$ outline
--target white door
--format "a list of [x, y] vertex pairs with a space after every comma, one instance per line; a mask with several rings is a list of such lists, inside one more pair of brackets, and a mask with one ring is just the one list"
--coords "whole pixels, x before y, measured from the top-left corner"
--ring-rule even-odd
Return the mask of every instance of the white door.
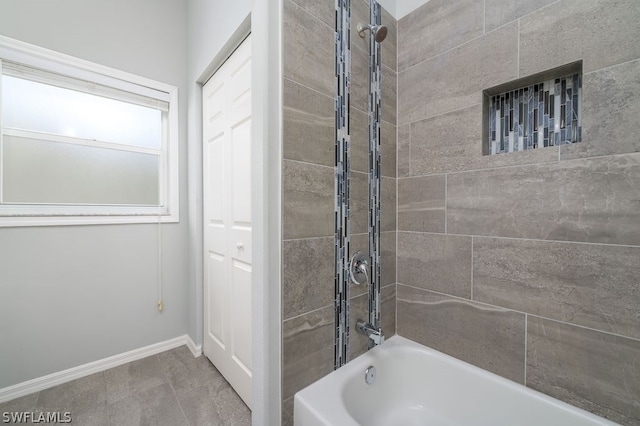
[[205, 314], [203, 351], [251, 409], [252, 341], [251, 235], [252, 225], [251, 216], [251, 43], [248, 37], [233, 54], [203, 87], [203, 181], [204, 227], [204, 281]]

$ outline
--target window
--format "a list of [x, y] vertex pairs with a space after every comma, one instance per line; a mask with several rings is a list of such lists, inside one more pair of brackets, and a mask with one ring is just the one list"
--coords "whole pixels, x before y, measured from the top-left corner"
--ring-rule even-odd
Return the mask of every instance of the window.
[[0, 226], [112, 223], [169, 222], [178, 220], [177, 119], [177, 88], [6, 38], [0, 38]]

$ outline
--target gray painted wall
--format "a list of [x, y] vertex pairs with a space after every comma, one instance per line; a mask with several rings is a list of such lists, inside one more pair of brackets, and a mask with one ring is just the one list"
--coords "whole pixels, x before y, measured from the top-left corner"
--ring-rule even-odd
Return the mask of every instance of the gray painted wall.
[[189, 322], [188, 326], [189, 334], [197, 344], [202, 344], [203, 334], [203, 262], [202, 253], [203, 249], [202, 228], [202, 92], [201, 85], [211, 64], [250, 12], [252, 7], [252, 0], [241, 0], [230, 2], [217, 2], [206, 0], [188, 0], [187, 5], [187, 42], [188, 120], [188, 149], [189, 211], [188, 222], [189, 244], [189, 279], [188, 298]]
[[181, 223], [163, 225], [164, 312], [157, 311], [157, 225], [124, 225], [0, 228], [0, 388], [179, 336], [187, 333], [188, 303], [187, 235], [186, 120], [186, 8], [183, 2], [171, 0], [69, 0], [61, 3], [39, 0], [0, 3], [0, 34], [57, 51], [173, 85], [179, 87], [180, 117], [180, 179]]
[[[637, 135], [637, 118], [640, 113], [640, 25], [640, 6], [636, 1], [554, 0], [483, 1], [459, 0], [450, 2], [433, 0], [398, 22], [398, 252], [397, 333], [625, 425], [640, 423], [640, 364], [639, 270], [640, 258], [640, 145]], [[493, 156], [482, 155], [482, 90], [579, 60], [583, 60], [583, 143]]]

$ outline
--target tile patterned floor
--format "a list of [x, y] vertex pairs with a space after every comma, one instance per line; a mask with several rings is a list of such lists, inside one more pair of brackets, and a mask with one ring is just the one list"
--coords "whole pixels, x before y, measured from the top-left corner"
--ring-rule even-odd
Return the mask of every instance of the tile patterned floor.
[[227, 382], [205, 356], [194, 358], [186, 346], [178, 348], [120, 366], [7, 402], [0, 404], [0, 414], [7, 412], [71, 412], [73, 426], [182, 426], [210, 426], [225, 425], [242, 426], [251, 424], [251, 412]]

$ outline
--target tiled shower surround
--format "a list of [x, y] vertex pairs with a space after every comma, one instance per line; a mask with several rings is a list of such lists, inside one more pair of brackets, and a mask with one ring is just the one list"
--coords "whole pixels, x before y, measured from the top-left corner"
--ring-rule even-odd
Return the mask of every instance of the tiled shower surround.
[[[293, 394], [334, 370], [334, 244], [335, 84], [335, 0], [283, 0], [283, 219], [283, 279], [282, 370], [283, 424], [292, 425]], [[382, 103], [381, 254], [382, 327], [387, 338], [395, 334], [396, 182], [396, 21], [384, 11], [382, 21], [390, 30], [382, 46]], [[350, 126], [351, 173], [349, 186], [350, 196], [350, 255], [359, 250], [368, 253], [369, 172], [368, 135], [369, 52], [368, 36], [364, 39], [357, 36], [356, 24], [369, 22], [369, 4], [364, 0], [351, 0], [351, 61]], [[356, 319], [368, 320], [368, 303], [367, 286], [350, 287], [350, 322], [349, 359], [353, 358], [367, 350], [367, 338], [354, 332]]]
[[[636, 131], [640, 105], [640, 2], [633, 0], [432, 0], [396, 23], [386, 12], [382, 20], [391, 30], [382, 45], [383, 76], [382, 173], [382, 325], [386, 335], [399, 334], [625, 425], [640, 424], [640, 153], [640, 138]], [[334, 290], [334, 0], [283, 0], [283, 133], [283, 424], [291, 424], [294, 393], [333, 370]], [[483, 91], [582, 60], [582, 142], [496, 155], [483, 155]], [[352, 0], [351, 161], [351, 248], [367, 247], [367, 94], [368, 40], [357, 37], [354, 26], [369, 19], [366, 0]], [[367, 315], [366, 287], [351, 287], [351, 322]], [[366, 338], [351, 333], [351, 358], [366, 350]]]
[[[640, 152], [637, 124], [640, 110], [640, 2], [633, 0], [509, 0], [432, 0], [398, 22], [398, 158], [397, 333], [622, 424], [640, 425]], [[496, 155], [483, 155], [483, 90], [582, 60], [582, 141]]]

